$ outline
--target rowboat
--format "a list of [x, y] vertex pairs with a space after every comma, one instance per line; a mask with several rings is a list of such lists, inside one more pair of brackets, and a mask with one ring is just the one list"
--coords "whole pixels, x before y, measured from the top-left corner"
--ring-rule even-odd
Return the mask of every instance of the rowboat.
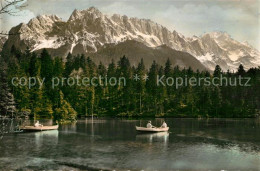
[[37, 126], [39, 127], [31, 126], [22, 126], [21, 125], [20, 130], [27, 131], [44, 131], [53, 130], [57, 130], [59, 126], [60, 125], [55, 125], [53, 126]]
[[136, 130], [138, 131], [147, 132], [167, 132], [169, 129], [169, 127], [163, 128], [158, 128], [154, 127], [152, 128], [140, 127], [136, 126]]

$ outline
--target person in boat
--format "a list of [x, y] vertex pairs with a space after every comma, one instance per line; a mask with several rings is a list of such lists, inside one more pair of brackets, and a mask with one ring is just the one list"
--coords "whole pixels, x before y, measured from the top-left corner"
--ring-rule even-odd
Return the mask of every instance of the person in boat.
[[154, 127], [151, 123], [151, 121], [148, 121], [147, 126], [145, 127], [150, 128], [154, 128]]
[[38, 122], [40, 121], [37, 121], [34, 126], [37, 127], [44, 126]]
[[162, 128], [167, 128], [167, 125], [165, 121], [163, 121], [163, 123], [161, 127]]

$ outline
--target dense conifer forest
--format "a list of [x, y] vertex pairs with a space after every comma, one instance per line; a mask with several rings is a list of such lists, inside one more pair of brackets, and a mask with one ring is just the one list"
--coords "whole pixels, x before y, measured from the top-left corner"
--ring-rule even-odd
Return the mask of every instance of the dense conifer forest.
[[[259, 114], [260, 104], [260, 68], [251, 68], [246, 72], [241, 64], [237, 71], [232, 71], [223, 72], [218, 65], [213, 73], [206, 71], [194, 71], [190, 68], [181, 68], [178, 66], [173, 66], [169, 59], [163, 67], [154, 62], [150, 68], [146, 68], [142, 59], [137, 66], [132, 66], [126, 56], [122, 56], [119, 61], [113, 61], [106, 67], [101, 63], [96, 65], [91, 58], [83, 55], [74, 56], [69, 53], [65, 63], [61, 58], [52, 56], [44, 49], [40, 54], [32, 53], [28, 50], [22, 52], [12, 46], [10, 54], [2, 54], [1, 58], [0, 103], [0, 113], [16, 113], [20, 115], [28, 115], [37, 119], [53, 119], [61, 121], [75, 121], [78, 117], [95, 116], [130, 117], [232, 117], [255, 117]], [[224, 77], [232, 79], [243, 77], [250, 77], [250, 86], [229, 86], [198, 85], [194, 86], [188, 85], [184, 85], [177, 88], [174, 86], [158, 86], [156, 81], [157, 77], [163, 75], [167, 78], [170, 77], [175, 78], [180, 77], [184, 79], [188, 79], [192, 77], [199, 78], [204, 78], [208, 77], [212, 80], [215, 77]], [[103, 78], [120, 77], [125, 77], [126, 84], [106, 85], [103, 84], [83, 86], [85, 85], [70, 85], [65, 81], [63, 85], [59, 84], [53, 88], [52, 80], [55, 77], [61, 78], [76, 77], [89, 77], [87, 78], [102, 76]], [[45, 78], [45, 84], [41, 85], [38, 81], [33, 87], [23, 86], [22, 85], [14, 86], [11, 80], [15, 77], [20, 78], [26, 78], [33, 77], [42, 79]]]

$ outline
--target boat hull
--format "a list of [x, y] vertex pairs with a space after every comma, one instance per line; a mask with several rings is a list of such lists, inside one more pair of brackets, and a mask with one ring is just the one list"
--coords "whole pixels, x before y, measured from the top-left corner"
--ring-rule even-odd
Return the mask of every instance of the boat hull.
[[136, 130], [138, 131], [145, 132], [167, 132], [169, 129], [169, 127], [163, 128], [152, 128], [140, 127], [136, 126]]
[[53, 125], [55, 126], [41, 126], [37, 127], [33, 126], [24, 126], [20, 127], [20, 130], [27, 131], [44, 131], [53, 130], [57, 130], [59, 126], [57, 125]]

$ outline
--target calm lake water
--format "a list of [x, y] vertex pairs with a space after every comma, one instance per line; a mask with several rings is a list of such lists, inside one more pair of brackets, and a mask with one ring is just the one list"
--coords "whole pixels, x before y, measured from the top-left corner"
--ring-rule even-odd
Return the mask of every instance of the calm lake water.
[[[230, 119], [210, 119], [206, 120], [190, 119], [165, 119], [170, 128], [169, 133], [140, 134], [135, 131], [135, 125], [145, 125], [148, 120], [94, 119], [93, 124], [89, 118], [85, 120], [79, 120], [75, 125], [61, 125], [58, 131], [37, 132], [31, 133], [10, 134], [5, 136], [0, 142], [0, 170], [18, 169], [25, 170], [47, 170], [51, 169], [58, 170], [89, 170], [98, 169], [109, 170], [113, 169], [120, 170], [194, 170], [260, 170], [260, 119], [242, 119], [238, 120]], [[151, 122], [158, 126], [162, 123], [162, 119], [156, 119]]]

